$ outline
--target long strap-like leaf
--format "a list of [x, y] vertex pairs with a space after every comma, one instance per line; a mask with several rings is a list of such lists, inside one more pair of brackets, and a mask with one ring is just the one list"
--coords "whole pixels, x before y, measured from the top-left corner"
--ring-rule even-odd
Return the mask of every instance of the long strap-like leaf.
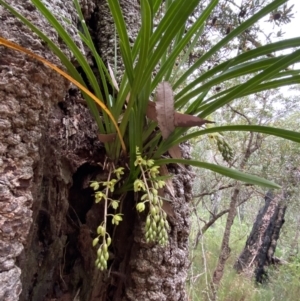
[[160, 165], [174, 163], [186, 165], [191, 165], [197, 167], [204, 168], [223, 175], [239, 181], [270, 188], [280, 188], [280, 186], [273, 182], [257, 176], [244, 173], [240, 171], [230, 168], [209, 163], [198, 161], [193, 160], [177, 159], [162, 159], [154, 161], [156, 165]]

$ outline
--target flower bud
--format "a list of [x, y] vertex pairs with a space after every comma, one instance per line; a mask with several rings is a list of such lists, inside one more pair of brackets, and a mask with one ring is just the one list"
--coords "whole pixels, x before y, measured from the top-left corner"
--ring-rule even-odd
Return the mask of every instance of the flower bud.
[[98, 243], [99, 241], [99, 237], [96, 237], [93, 241], [92, 244], [94, 248]]
[[98, 226], [97, 230], [97, 234], [101, 236], [104, 236], [105, 232], [105, 228], [102, 226]]

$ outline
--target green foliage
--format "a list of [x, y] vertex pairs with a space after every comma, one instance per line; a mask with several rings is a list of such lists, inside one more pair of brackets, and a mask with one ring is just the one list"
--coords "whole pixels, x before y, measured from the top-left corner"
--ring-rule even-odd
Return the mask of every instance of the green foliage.
[[[169, 80], [175, 93], [175, 102], [171, 114], [175, 114], [174, 109], [180, 109], [182, 113], [195, 115], [202, 118], [206, 118], [231, 102], [241, 97], [299, 82], [299, 70], [286, 70], [289, 66], [300, 61], [300, 50], [293, 48], [299, 46], [300, 38], [291, 39], [259, 47], [228, 59], [193, 79], [193, 73], [231, 42], [262, 18], [275, 10], [288, 0], [275, 0], [261, 9], [225, 36], [182, 73], [174, 71], [176, 64], [185, 67], [186, 59], [193, 49], [192, 45], [200, 37], [208, 18], [218, 3], [218, 0], [211, 0], [192, 26], [186, 26], [188, 18], [198, 6], [201, 0], [181, 1], [142, 0], [140, 9], [141, 21], [140, 31], [131, 47], [126, 26], [119, 1], [107, 0], [116, 28], [121, 55], [124, 66], [124, 73], [118, 86], [114, 83], [114, 79], [98, 54], [81, 12], [78, 0], [73, 0], [84, 32], [77, 31], [83, 42], [90, 50], [96, 62], [101, 81], [101, 88], [87, 60], [64, 27], [40, 0], [31, 1], [49, 22], [66, 45], [86, 75], [89, 84], [95, 93], [94, 98], [87, 91], [87, 85], [72, 63], [54, 43], [30, 22], [2, 0], [0, 3], [36, 33], [58, 57], [70, 76], [79, 83], [84, 97], [102, 135], [112, 135], [115, 139], [118, 133], [118, 139], [103, 140], [110, 163], [108, 168], [109, 174], [107, 180], [100, 183], [91, 183], [95, 191], [95, 202], [105, 202], [104, 220], [98, 229], [98, 235], [94, 242], [98, 248], [96, 265], [101, 269], [107, 268], [108, 253], [107, 248], [111, 239], [106, 229], [109, 205], [114, 211], [118, 209], [120, 200], [115, 199], [112, 195], [124, 193], [130, 190], [143, 193], [142, 198], [136, 205], [136, 209], [142, 213], [145, 209], [145, 202], [149, 203], [149, 212], [147, 216], [145, 231], [147, 241], [154, 241], [165, 245], [167, 241], [167, 231], [169, 226], [162, 208], [162, 202], [156, 190], [164, 184], [158, 177], [157, 166], [170, 163], [187, 164], [213, 171], [231, 178], [253, 184], [276, 188], [280, 187], [272, 182], [234, 169], [195, 160], [186, 160], [181, 158], [161, 159], [162, 155], [173, 147], [194, 137], [226, 131], [254, 131], [266, 133], [299, 142], [300, 137], [299, 133], [276, 128], [257, 125], [236, 125], [211, 128], [197, 131], [187, 135], [188, 128], [179, 127], [172, 129], [170, 135], [161, 139], [161, 133], [153, 133], [158, 124], [161, 130], [163, 126], [158, 120], [151, 120], [145, 117], [153, 94], [160, 82]], [[249, 79], [243, 83], [234, 84], [217, 93], [210, 93], [216, 85], [245, 76]], [[233, 155], [228, 144], [224, 140], [219, 146], [226, 154], [226, 158], [230, 161]], [[117, 225], [122, 221], [122, 213], [113, 213], [112, 224]], [[267, 57], [271, 53], [275, 53], [283, 50], [291, 50], [289, 54]], [[21, 50], [2, 40], [2, 44]], [[122, 179], [122, 187], [117, 187], [116, 183]], [[99, 113], [95, 98], [102, 109]], [[110, 94], [109, 87], [113, 87], [114, 91]], [[153, 25], [158, 18], [157, 28]], [[123, 168], [129, 166], [123, 174]], [[163, 16], [158, 13], [163, 10]]]
[[[190, 113], [205, 117], [238, 97], [251, 94], [256, 89], [270, 89], [281, 86], [296, 80], [299, 72], [295, 70], [292, 74], [285, 71], [287, 67], [300, 60], [300, 50], [295, 50], [291, 53], [273, 58], [263, 58], [266, 54], [285, 49], [291, 49], [300, 42], [299, 38], [271, 44], [241, 54], [218, 65], [190, 82], [189, 78], [192, 73], [214, 55], [224, 46], [264, 16], [278, 8], [286, 0], [277, 0], [272, 2], [241, 24], [220, 41], [177, 78], [173, 71], [176, 60], [181, 53], [192, 50], [188, 45], [191, 39], [201, 33], [207, 19], [217, 4], [217, 0], [211, 1], [193, 25], [185, 28], [185, 24], [189, 16], [198, 6], [200, 0], [195, 0], [186, 2], [178, 0], [171, 1], [164, 5], [161, 1], [141, 1], [141, 28], [133, 47], [130, 45], [125, 23], [119, 3], [112, 0], [107, 0], [115, 23], [118, 35], [121, 54], [125, 68], [125, 72], [122, 79], [119, 92], [109, 96], [108, 86], [112, 84], [113, 80], [96, 50], [82, 15], [78, 0], [74, 1], [80, 20], [84, 32], [78, 32], [83, 41], [91, 51], [96, 61], [103, 87], [101, 89], [86, 59], [62, 25], [40, 0], [32, 0], [33, 4], [38, 8], [56, 30], [83, 69], [98, 99], [102, 99], [110, 111], [115, 120], [120, 120], [121, 115], [120, 131], [126, 144], [123, 148], [123, 152], [128, 148], [130, 155], [130, 168], [135, 160], [135, 147], [138, 146], [142, 154], [150, 158], [157, 159], [172, 146], [188, 140], [191, 136], [181, 136], [187, 129], [177, 128], [169, 138], [161, 141], [156, 138], [150, 138], [147, 128], [154, 128], [155, 122], [144, 119], [152, 92], [156, 89], [157, 84], [163, 80], [169, 80], [172, 75], [173, 88], [176, 89], [175, 107], [183, 108], [186, 113]], [[75, 68], [58, 47], [52, 42], [37, 28], [2, 0], [0, 3], [24, 22], [44, 40], [59, 58], [73, 77], [85, 86], [84, 82]], [[116, 129], [110, 120], [106, 112], [102, 110], [102, 121], [99, 115], [95, 103], [87, 94], [82, 92], [102, 134], [111, 134], [116, 133]], [[234, 86], [209, 98], [207, 92], [217, 84], [246, 74], [253, 75], [247, 82]], [[108, 157], [117, 163], [120, 157], [122, 140], [115, 138], [115, 142], [105, 142]], [[156, 28], [154, 28], [154, 19], [159, 17], [157, 13], [161, 8], [165, 11]], [[246, 128], [234, 128], [226, 130], [260, 130], [250, 126]], [[137, 172], [132, 168], [129, 177], [132, 184]], [[272, 134], [279, 135], [280, 129], [271, 129]], [[235, 178], [235, 172], [228, 171], [227, 176]], [[152, 73], [159, 65], [159, 70], [152, 79]], [[298, 135], [293, 132], [294, 140], [300, 140]], [[158, 152], [153, 153], [154, 145], [158, 146]], [[248, 176], [244, 176], [239, 180], [248, 181]], [[127, 109], [123, 110], [129, 94]], [[198, 131], [199, 136], [206, 132]], [[144, 147], [152, 144], [151, 149]], [[145, 133], [150, 140], [145, 139]]]

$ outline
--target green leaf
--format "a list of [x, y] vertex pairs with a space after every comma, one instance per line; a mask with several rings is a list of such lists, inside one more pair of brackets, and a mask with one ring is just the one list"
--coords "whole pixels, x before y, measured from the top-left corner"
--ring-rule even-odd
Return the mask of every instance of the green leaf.
[[[109, 99], [109, 95], [107, 83], [107, 79], [111, 80], [110, 81], [112, 86], [113, 86], [109, 73], [106, 67], [98, 53], [93, 42], [93, 40], [90, 34], [80, 7], [80, 5], [78, 0], [74, 0], [75, 7], [77, 11], [80, 21], [84, 31], [84, 35], [79, 31], [78, 33], [80, 34], [81, 38], [85, 43], [91, 51], [96, 62], [98, 70], [100, 74], [101, 80], [105, 94], [105, 99], [107, 100]], [[109, 105], [108, 102], [107, 105]]]
[[298, 132], [268, 126], [252, 125], [227, 125], [229, 126], [224, 126], [214, 127], [203, 130], [197, 131], [180, 138], [176, 141], [173, 143], [176, 144], [181, 143], [193, 138], [212, 133], [221, 132], [233, 131], [237, 131], [256, 132], [275, 136], [295, 142], [300, 143], [300, 133]]
[[[206, 72], [198, 77], [185, 87], [177, 94], [175, 98], [176, 102], [176, 108], [180, 107], [184, 105], [193, 97], [199, 93], [205, 90], [202, 86], [196, 90], [193, 89], [204, 81], [211, 80], [209, 79], [215, 80], [214, 76], [218, 77], [223, 76], [223, 82], [233, 77], [223, 75], [225, 74], [230, 74], [234, 70], [240, 69], [243, 66], [254, 64], [260, 60], [252, 61], [264, 55], [267, 55], [273, 52], [279, 51], [299, 46], [300, 42], [300, 38], [294, 38], [278, 42], [269, 44], [249, 51], [241, 54], [236, 57], [225, 62], [217, 66]], [[274, 62], [279, 58], [275, 58], [274, 61], [267, 60], [266, 62]], [[216, 84], [221, 81], [217, 81], [215, 82], [210, 82]], [[244, 71], [244, 75], [248, 73]], [[247, 65], [243, 65], [244, 62]], [[220, 74], [223, 70], [223, 72], [220, 76]], [[212, 85], [206, 85], [210, 87]]]
[[149, 57], [149, 49], [150, 39], [152, 32], [152, 17], [151, 8], [147, 0], [141, 2], [141, 21], [142, 23], [140, 31], [141, 35], [140, 51], [138, 60], [137, 65], [134, 71], [135, 75], [134, 84], [132, 90], [134, 91], [131, 93], [135, 94], [134, 90], [135, 91], [140, 91], [144, 84], [146, 79], [143, 77], [144, 69], [147, 64]]
[[237, 170], [230, 168], [213, 164], [194, 160], [176, 159], [162, 159], [154, 161], [156, 165], [160, 165], [174, 163], [193, 166], [207, 169], [225, 176], [233, 179], [247, 183], [269, 188], [280, 188], [280, 186], [273, 182], [254, 175], [247, 174]]
[[[279, 61], [283, 56], [281, 57], [261, 59], [255, 61], [249, 62], [244, 63], [229, 69], [225, 72], [224, 72], [209, 80], [199, 87], [184, 96], [181, 100], [177, 101], [177, 106], [181, 106], [185, 105], [187, 101], [198, 95], [203, 92], [206, 91], [215, 86], [231, 79], [240, 77], [248, 74], [252, 74], [261, 70], [265, 70], [266, 68]], [[181, 91], [176, 97], [180, 97], [184, 91]]]
[[155, 49], [153, 55], [149, 58], [149, 62], [145, 70], [145, 77], [150, 76], [155, 67], [164, 54], [167, 50], [172, 41], [185, 23], [189, 16], [193, 11], [199, 2], [199, 0], [188, 0], [190, 1], [174, 0], [160, 22], [157, 28], [151, 37], [150, 46], [151, 49]]
[[291, 54], [285, 56], [262, 72], [255, 76], [245, 83], [240, 85], [235, 88], [229, 93], [219, 99], [214, 103], [210, 105], [205, 109], [202, 112], [199, 116], [203, 118], [210, 114], [231, 101], [239, 97], [254, 87], [266, 80], [270, 79], [274, 75], [278, 74], [280, 70], [282, 70], [291, 65], [295, 63], [300, 61], [300, 50], [296, 50]]
[[192, 66], [187, 70], [173, 86], [174, 89], [178, 88], [188, 77], [206, 61], [212, 56], [216, 53], [225, 45], [247, 29], [249, 27], [266, 15], [274, 10], [279, 6], [288, 0], [275, 0], [265, 7], [263, 8], [257, 13], [244, 22], [230, 33], [214, 46], [206, 53]]
[[76, 58], [78, 62], [83, 69], [90, 83], [94, 90], [97, 97], [103, 99], [97, 80], [94, 74], [85, 57], [75, 43], [73, 39], [50, 11], [46, 7], [40, 0], [31, 0], [36, 7], [45, 17], [49, 22], [53, 28], [57, 31], [59, 35], [63, 40]]
[[120, 1], [112, 0], [107, 0], [108, 3], [110, 8], [119, 37], [120, 41], [120, 49], [122, 57], [125, 67], [126, 73], [128, 77], [130, 83], [133, 83], [134, 78], [133, 65], [133, 61], [131, 53], [131, 48], [129, 42], [128, 34], [127, 32], [126, 25], [121, 9], [119, 2]]
[[[286, 77], [282, 79], [277, 80], [273, 80], [253, 87], [249, 89], [242, 91], [242, 94], [238, 97], [242, 97], [254, 94], [259, 92], [266, 91], [272, 89], [277, 89], [281, 87], [288, 86], [295, 84], [299, 84], [300, 82], [300, 75], [294, 75], [291, 77]], [[197, 111], [194, 111], [194, 114], [200, 112], [206, 108], [212, 103], [214, 103], [218, 100], [213, 100], [233, 90], [236, 87], [232, 87], [232, 88], [227, 89], [209, 98], [205, 101], [204, 101], [202, 106], [199, 106]], [[282, 73], [282, 76], [284, 76], [284, 72], [281, 73], [277, 75], [280, 76]]]
[[[168, 57], [165, 63], [161, 65], [160, 69], [153, 81], [152, 88], [154, 89], [162, 79], [164, 75], [165, 75], [169, 68], [174, 68], [174, 63], [178, 56], [189, 43], [193, 36], [195, 35], [194, 40], [189, 49], [185, 55], [187, 58], [191, 51], [194, 44], [198, 41], [199, 37], [203, 30], [203, 26], [210, 14], [217, 4], [219, 0], [213, 0], [202, 13], [201, 15], [182, 38]], [[180, 68], [180, 66], [177, 67]]]

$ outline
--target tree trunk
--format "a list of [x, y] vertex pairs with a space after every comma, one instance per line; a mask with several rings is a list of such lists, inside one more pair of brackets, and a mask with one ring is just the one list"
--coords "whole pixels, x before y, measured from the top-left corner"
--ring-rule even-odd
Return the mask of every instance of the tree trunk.
[[240, 273], [242, 272], [247, 275], [250, 276], [254, 275], [257, 282], [262, 283], [267, 277], [266, 267], [277, 262], [274, 255], [281, 228], [284, 222], [284, 218], [286, 206], [282, 196], [274, 196], [272, 192], [267, 192], [265, 199], [265, 204], [258, 214], [249, 237], [248, 238], [244, 249], [233, 267]]
[[210, 284], [211, 290], [209, 299], [214, 301], [217, 300], [217, 291], [224, 273], [225, 266], [226, 262], [230, 255], [231, 251], [229, 244], [232, 224], [233, 224], [236, 214], [238, 201], [238, 197], [240, 193], [240, 186], [238, 183], [232, 194], [227, 217], [226, 224], [222, 241], [220, 254], [218, 260], [217, 265], [214, 271], [212, 280]]
[[[168, 169], [174, 174], [173, 181], [177, 198], [171, 203], [175, 215], [168, 218], [171, 226], [169, 245], [165, 248], [146, 244], [142, 232], [144, 218], [135, 213], [133, 195], [128, 195], [123, 204], [124, 221], [115, 229], [109, 229], [114, 236], [110, 256], [108, 272], [100, 272], [94, 268], [95, 251], [92, 247], [93, 235], [102, 218], [102, 206], [94, 204], [92, 192], [88, 186], [91, 179], [106, 177], [100, 163], [105, 161], [104, 147], [97, 139], [97, 128], [79, 92], [73, 88], [57, 74], [39, 63], [17, 52], [1, 47], [0, 68], [0, 147], [1, 151], [0, 168], [0, 272], [0, 300], [9, 301], [78, 300], [89, 301], [116, 300], [186, 300], [185, 285], [188, 263], [188, 241], [192, 175], [188, 169], [184, 170], [177, 166], [172, 166]], [[82, 1], [83, 11], [99, 49], [105, 59], [114, 59], [110, 47], [114, 47], [114, 29], [105, 6], [106, 1]], [[0, 35], [25, 47], [59, 65], [58, 61], [37, 37], [0, 6], [1, 21]], [[11, 0], [7, 2], [36, 24], [63, 49], [70, 59], [72, 55], [60, 42], [55, 32], [40, 15], [29, 1]], [[59, 1], [51, 0], [49, 6], [61, 22], [65, 18], [77, 25], [77, 19], [72, 0]], [[131, 16], [137, 16], [137, 2], [122, 0], [121, 4], [134, 38], [138, 25]], [[68, 30], [84, 53], [84, 49], [75, 29], [68, 24]], [[184, 146], [185, 158], [189, 155], [189, 146]]]

